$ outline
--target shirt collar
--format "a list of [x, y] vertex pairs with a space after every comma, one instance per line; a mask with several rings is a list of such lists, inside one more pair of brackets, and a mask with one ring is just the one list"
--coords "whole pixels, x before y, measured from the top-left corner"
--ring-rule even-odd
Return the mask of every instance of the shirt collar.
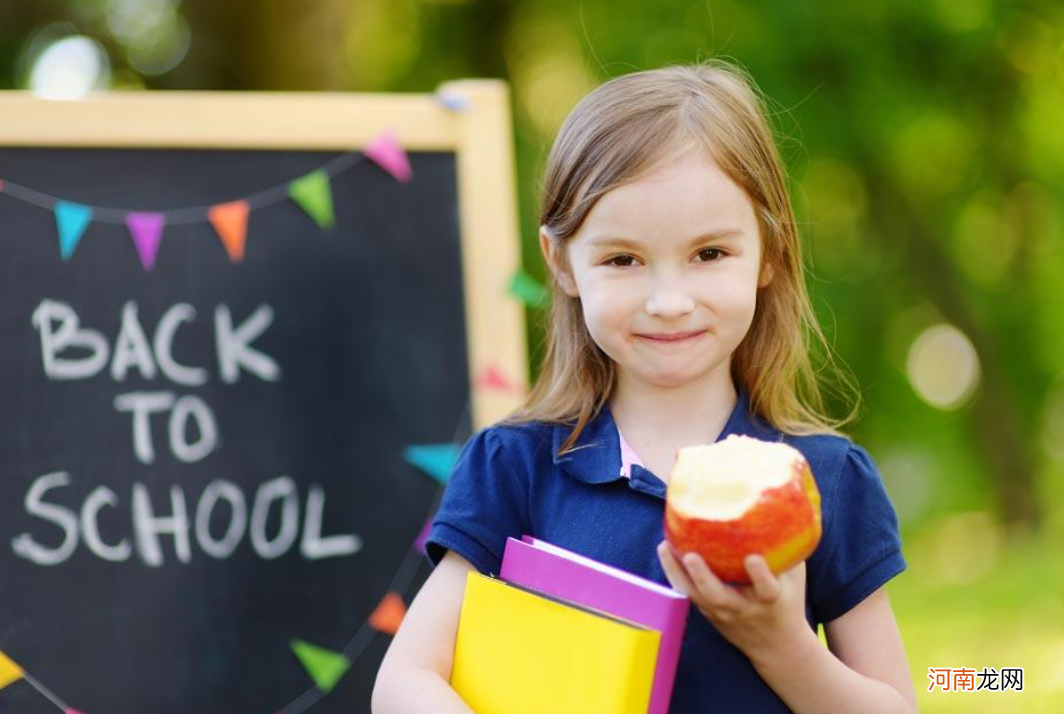
[[[560, 457], [556, 454], [571, 432], [571, 426], [557, 425], [553, 426], [552, 445], [553, 463], [579, 480], [592, 484], [606, 483], [622, 479], [619, 435], [608, 401], [596, 416], [588, 421], [578, 439], [574, 450]], [[751, 414], [748, 391], [742, 386], [737, 386], [738, 402], [716, 441], [722, 440], [732, 434], [746, 435], [765, 440], [776, 441], [781, 439], [781, 434], [758, 415]]]

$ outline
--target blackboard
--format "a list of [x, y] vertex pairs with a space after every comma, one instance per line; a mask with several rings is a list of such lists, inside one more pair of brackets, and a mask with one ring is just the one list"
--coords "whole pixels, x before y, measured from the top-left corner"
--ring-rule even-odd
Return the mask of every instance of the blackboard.
[[[144, 136], [137, 146], [5, 145], [0, 129], [0, 458], [0, 649], [23, 669], [27, 678], [0, 690], [0, 712], [45, 713], [63, 705], [92, 714], [219, 712], [368, 712], [372, 683], [389, 639], [366, 621], [387, 593], [398, 591], [408, 604], [430, 567], [412, 546], [439, 498], [441, 484], [403, 458], [410, 445], [461, 443], [504, 402], [486, 406], [472, 385], [480, 361], [524, 379], [517, 350], [480, 345], [471, 323], [488, 321], [469, 301], [471, 238], [463, 217], [478, 214], [460, 174], [465, 143], [419, 151], [416, 139], [405, 146], [414, 178], [404, 184], [358, 153], [359, 136], [335, 148], [257, 146], [173, 145]], [[330, 180], [336, 225], [323, 228], [292, 200], [270, 200], [249, 212], [244, 259], [232, 261], [210, 222], [195, 219], [196, 208], [256, 195], [325, 166], [339, 167]], [[107, 216], [160, 210], [177, 219], [165, 226], [154, 262], [147, 270], [126, 226]], [[319, 688], [292, 649], [297, 640], [348, 656], [350, 667], [333, 688]], [[71, 254], [62, 259], [50, 197], [99, 208]], [[442, 109], [425, 121], [454, 122], [453, 111]], [[361, 121], [361, 138], [384, 128]], [[512, 224], [492, 241], [516, 240]], [[211, 96], [185, 98], [209, 109]], [[503, 276], [515, 265], [498, 264], [491, 273]]]

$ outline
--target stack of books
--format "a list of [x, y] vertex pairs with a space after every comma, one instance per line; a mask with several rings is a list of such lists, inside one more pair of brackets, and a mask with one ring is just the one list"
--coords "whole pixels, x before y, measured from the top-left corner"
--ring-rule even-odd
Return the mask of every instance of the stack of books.
[[508, 537], [498, 579], [472, 571], [468, 575], [457, 634], [450, 685], [477, 714], [667, 714], [690, 603], [688, 598], [670, 588], [526, 535], [520, 540]]

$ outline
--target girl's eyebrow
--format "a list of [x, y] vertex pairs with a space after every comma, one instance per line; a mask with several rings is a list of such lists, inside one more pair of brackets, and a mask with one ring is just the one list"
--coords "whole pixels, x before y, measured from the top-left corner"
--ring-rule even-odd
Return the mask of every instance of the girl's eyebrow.
[[[631, 238], [611, 236], [595, 236], [588, 241], [588, 247], [609, 246], [614, 246], [638, 248], [643, 246], [642, 242]], [[689, 247], [708, 240], [738, 238], [744, 234], [740, 229], [730, 227], [713, 230], [696, 236], [688, 241]]]

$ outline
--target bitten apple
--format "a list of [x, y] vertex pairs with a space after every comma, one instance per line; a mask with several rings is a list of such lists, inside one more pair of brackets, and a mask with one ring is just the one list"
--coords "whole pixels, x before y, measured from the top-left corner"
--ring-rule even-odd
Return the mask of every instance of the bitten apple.
[[803, 561], [813, 553], [821, 537], [820, 494], [808, 463], [800, 451], [782, 442], [770, 442], [739, 435], [732, 435], [711, 445], [680, 448], [668, 482], [664, 523], [665, 537], [674, 555], [679, 557], [688, 552], [699, 553], [713, 572], [725, 582], [748, 585], [751, 581], [744, 565], [745, 557], [756, 552], [764, 557], [773, 573], [778, 574]]

